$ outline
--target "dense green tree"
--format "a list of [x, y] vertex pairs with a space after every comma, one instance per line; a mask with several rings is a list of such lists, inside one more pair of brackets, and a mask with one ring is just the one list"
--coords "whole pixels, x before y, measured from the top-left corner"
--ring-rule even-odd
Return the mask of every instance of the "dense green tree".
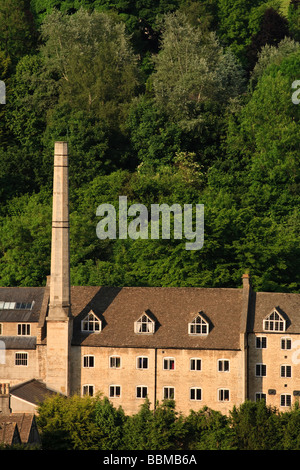
[[125, 447], [123, 443], [124, 437], [124, 424], [126, 420], [125, 413], [120, 406], [117, 410], [105, 396], [103, 399], [98, 400], [95, 406], [95, 415], [94, 422], [98, 429], [98, 443], [97, 448], [100, 450], [120, 450]]
[[26, 194], [20, 197], [12, 198], [6, 207], [5, 214], [0, 217], [0, 264], [1, 268], [0, 281], [0, 286], [34, 286], [43, 285], [50, 270], [51, 221], [51, 193], [43, 192], [30, 196]]
[[151, 409], [149, 400], [145, 398], [145, 402], [142, 404], [138, 413], [134, 414], [128, 418], [124, 427], [124, 445], [127, 450], [147, 450], [151, 449], [151, 444], [150, 440], [149, 431], [153, 425], [154, 415]]
[[292, 36], [295, 40], [299, 41], [300, 39], [300, 4], [299, 0], [292, 0], [289, 2], [288, 13], [288, 19], [289, 29]]
[[[139, 87], [139, 76], [137, 59], [132, 50], [129, 39], [125, 32], [125, 25], [114, 16], [95, 11], [90, 13], [82, 9], [70, 16], [55, 11], [47, 17], [41, 27], [45, 43], [42, 49], [42, 54], [49, 70], [55, 70], [58, 76], [59, 90], [59, 98], [57, 106], [48, 115], [47, 127], [45, 138], [49, 145], [58, 137], [69, 140], [74, 156], [73, 178], [83, 177], [83, 182], [90, 178], [90, 172], [94, 170], [94, 176], [99, 170], [103, 172], [111, 171], [117, 167], [132, 167], [131, 154], [125, 123], [131, 101]], [[109, 154], [104, 153], [109, 146]], [[83, 156], [83, 147], [87, 157]]]
[[200, 411], [190, 411], [189, 415], [185, 418], [185, 426], [187, 434], [185, 438], [186, 442], [185, 447], [191, 450], [235, 450], [235, 436], [230, 426], [228, 417], [205, 406]]
[[129, 417], [124, 430], [126, 436], [125, 445], [128, 450], [181, 450], [185, 433], [184, 420], [183, 416], [177, 413], [175, 409], [175, 402], [172, 400], [166, 400], [161, 403], [157, 403], [154, 411], [150, 409], [150, 403], [147, 399], [138, 413]]
[[2, 0], [0, 6], [0, 49], [5, 53], [6, 57], [10, 57], [13, 66], [24, 55], [36, 50], [37, 42], [37, 35], [33, 18], [30, 9], [30, 0]]
[[236, 436], [237, 442], [237, 448], [240, 450], [281, 450], [281, 432], [280, 419], [275, 409], [266, 405], [264, 400], [257, 402], [246, 401], [239, 407], [234, 407], [230, 413], [230, 424], [233, 431]]
[[97, 404], [100, 398], [82, 397], [75, 395], [71, 397], [67, 398], [61, 395], [57, 395], [46, 399], [39, 407], [37, 419], [37, 423], [41, 433], [43, 450], [94, 450], [98, 449], [99, 441], [99, 429], [95, 423], [95, 417]]
[[292, 103], [292, 94], [291, 85], [296, 78], [299, 67], [299, 53], [293, 53], [278, 65], [271, 65], [262, 76], [248, 102], [240, 111], [237, 122], [230, 118], [225, 160], [210, 172], [209, 183], [213, 196], [215, 187], [221, 187], [226, 194], [231, 194], [233, 207], [237, 210], [236, 221], [247, 227], [247, 231], [237, 232], [237, 237], [231, 244], [235, 251], [234, 259], [241, 265], [252, 267], [254, 281], [258, 289], [299, 289], [299, 268], [296, 254], [298, 250], [299, 239], [297, 233], [299, 229], [298, 207], [299, 203], [299, 138], [298, 134], [299, 108]]
[[282, 430], [282, 448], [285, 450], [300, 450], [300, 413], [299, 404], [300, 403], [296, 402], [295, 406], [289, 411], [285, 413], [282, 413], [280, 417]]
[[230, 46], [231, 49], [245, 67], [248, 64], [245, 56], [246, 52], [246, 48], [250, 45], [252, 36], [259, 31], [261, 19], [264, 13], [264, 11], [267, 7], [278, 5], [277, 1], [266, 2], [265, 0], [218, 0], [218, 25], [217, 32], [222, 44], [226, 47]]
[[164, 110], [171, 120], [178, 123], [184, 130], [191, 130], [198, 125], [201, 129], [203, 107], [206, 103], [217, 102], [225, 103], [231, 98], [238, 96], [243, 91], [243, 80], [242, 71], [231, 54], [222, 50], [214, 34], [203, 30], [199, 27], [191, 25], [184, 14], [174, 14], [165, 16], [161, 48], [160, 52], [155, 58], [155, 71], [153, 75], [153, 85], [155, 100], [159, 109]]
[[266, 70], [268, 66], [273, 64], [279, 66], [283, 60], [293, 53], [300, 51], [300, 44], [294, 40], [289, 37], [285, 37], [277, 46], [267, 44], [263, 47], [258, 55], [258, 59], [254, 68], [251, 73], [250, 82], [250, 89], [252, 92], [256, 85], [258, 80], [263, 74]]
[[82, 9], [72, 15], [65, 15], [57, 11], [46, 17], [42, 27], [42, 33], [45, 44], [42, 50], [43, 55], [47, 58], [48, 66], [56, 69], [61, 79], [61, 90], [60, 99], [62, 103], [68, 102], [74, 110], [85, 110], [93, 113], [100, 119], [108, 123], [113, 127], [120, 124], [124, 118], [124, 109], [134, 94], [138, 84], [137, 71], [137, 60], [132, 51], [123, 23], [119, 21], [113, 16], [97, 12], [90, 13]]
[[260, 28], [258, 32], [251, 37], [251, 42], [247, 48], [246, 52], [247, 62], [247, 69], [252, 71], [257, 61], [258, 55], [264, 45], [269, 44], [272, 46], [276, 46], [285, 38], [289, 36], [289, 32], [288, 23], [287, 19], [282, 16], [279, 12], [272, 8], [269, 8], [265, 10], [262, 20], [261, 19]]

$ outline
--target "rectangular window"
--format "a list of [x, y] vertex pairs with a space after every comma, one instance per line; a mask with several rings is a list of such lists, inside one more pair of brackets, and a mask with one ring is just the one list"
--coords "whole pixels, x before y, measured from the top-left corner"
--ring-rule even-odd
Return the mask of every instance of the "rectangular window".
[[15, 356], [15, 365], [18, 366], [27, 366], [28, 364], [28, 353], [16, 353]]
[[264, 364], [256, 364], [256, 376], [258, 377], [262, 377], [266, 376], [266, 365]]
[[30, 335], [30, 324], [29, 324], [21, 323], [23, 324], [18, 324], [18, 335]]
[[256, 402], [261, 400], [265, 400], [266, 402], [266, 394], [259, 392], [258, 391], [255, 395], [255, 400]]
[[3, 324], [0, 323], [0, 335], [4, 334], [3, 333]]
[[137, 386], [136, 389], [136, 398], [146, 398], [148, 394], [148, 390], [147, 386]]
[[221, 359], [223, 360], [218, 360], [218, 371], [221, 372], [229, 372], [229, 360]]
[[137, 369], [148, 369], [148, 357], [140, 356], [141, 357], [137, 357]]
[[109, 361], [110, 367], [111, 368], [120, 368], [121, 366], [121, 358], [118, 356], [111, 356]]
[[280, 376], [286, 378], [290, 378], [291, 376], [291, 366], [289, 365], [282, 365], [280, 368]]
[[195, 387], [194, 387], [190, 389], [190, 400], [200, 401], [202, 398], [202, 392], [201, 388]]
[[163, 363], [163, 369], [166, 370], [174, 370], [175, 368], [175, 359], [173, 358], [164, 358]]
[[164, 387], [163, 390], [163, 398], [166, 399], [174, 399], [175, 395], [175, 391], [173, 387]]
[[220, 389], [218, 392], [218, 397], [219, 401], [229, 401], [230, 393], [229, 395], [229, 390], [227, 389]]
[[83, 395], [86, 396], [94, 396], [94, 385], [84, 385], [83, 388]]
[[267, 338], [263, 336], [261, 337], [256, 337], [256, 348], [258, 349], [267, 348]]
[[290, 350], [292, 346], [292, 342], [290, 338], [282, 338], [281, 341], [281, 349], [286, 350]]
[[93, 368], [94, 366], [94, 356], [92, 355], [87, 355], [83, 357], [83, 367], [86, 368]]
[[191, 358], [190, 361], [190, 370], [193, 371], [201, 371], [201, 359], [197, 358]]
[[282, 394], [280, 397], [280, 406], [284, 406], [287, 407], [291, 406], [291, 395], [287, 394]]
[[112, 398], [119, 398], [121, 394], [121, 386], [117, 385], [113, 385], [109, 387], [109, 397]]

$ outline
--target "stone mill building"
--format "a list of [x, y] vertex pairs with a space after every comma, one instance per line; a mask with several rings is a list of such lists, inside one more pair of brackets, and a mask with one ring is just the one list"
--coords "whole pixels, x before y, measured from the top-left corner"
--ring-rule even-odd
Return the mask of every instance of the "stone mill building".
[[54, 160], [51, 272], [44, 287], [0, 287], [0, 410], [8, 406], [11, 412], [35, 412], [38, 404], [47, 394], [60, 393], [65, 395], [80, 394], [95, 395], [100, 392], [128, 414], [137, 413], [146, 396], [153, 406], [164, 399], [173, 398], [178, 411], [185, 413], [207, 406], [224, 414], [247, 399], [254, 400], [264, 398], [267, 403], [285, 411], [300, 397], [300, 294], [253, 292], [248, 274], [243, 275], [240, 288], [192, 288], [70, 286], [69, 251], [68, 165], [67, 142], [55, 142]]

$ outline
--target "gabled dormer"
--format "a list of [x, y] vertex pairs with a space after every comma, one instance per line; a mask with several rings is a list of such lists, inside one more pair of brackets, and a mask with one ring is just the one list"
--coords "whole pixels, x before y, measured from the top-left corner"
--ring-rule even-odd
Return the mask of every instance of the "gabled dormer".
[[155, 330], [155, 321], [152, 319], [150, 317], [145, 311], [140, 317], [134, 324], [134, 332], [138, 334], [154, 334]]
[[209, 324], [207, 320], [205, 320], [203, 316], [203, 312], [199, 312], [189, 324], [188, 322], [188, 334], [190, 335], [205, 336], [209, 334]]
[[95, 314], [91, 309], [90, 311], [87, 315], [81, 322], [81, 331], [84, 332], [93, 333], [98, 333], [101, 331], [102, 327], [102, 323], [101, 321]]
[[279, 331], [277, 332], [282, 332], [286, 331], [286, 321], [284, 317], [280, 314], [276, 308], [275, 308], [264, 318], [263, 323], [263, 330], [265, 331], [274, 332]]

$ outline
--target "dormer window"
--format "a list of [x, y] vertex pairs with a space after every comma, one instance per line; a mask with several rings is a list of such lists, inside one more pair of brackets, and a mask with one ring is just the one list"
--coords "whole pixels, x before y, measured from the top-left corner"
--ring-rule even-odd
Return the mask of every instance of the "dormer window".
[[281, 332], [286, 330], [286, 322], [282, 316], [280, 315], [276, 309], [274, 309], [263, 321], [263, 327], [264, 331], [277, 331]]
[[135, 334], [136, 333], [143, 334], [153, 334], [155, 330], [155, 324], [153, 320], [145, 313], [135, 322], [134, 327]]
[[208, 335], [209, 331], [209, 325], [207, 321], [205, 321], [203, 317], [199, 314], [194, 318], [194, 320], [188, 324], [188, 333], [191, 335]]
[[99, 332], [101, 331], [102, 323], [94, 313], [93, 311], [90, 311], [86, 317], [81, 321], [81, 331], [86, 332]]

